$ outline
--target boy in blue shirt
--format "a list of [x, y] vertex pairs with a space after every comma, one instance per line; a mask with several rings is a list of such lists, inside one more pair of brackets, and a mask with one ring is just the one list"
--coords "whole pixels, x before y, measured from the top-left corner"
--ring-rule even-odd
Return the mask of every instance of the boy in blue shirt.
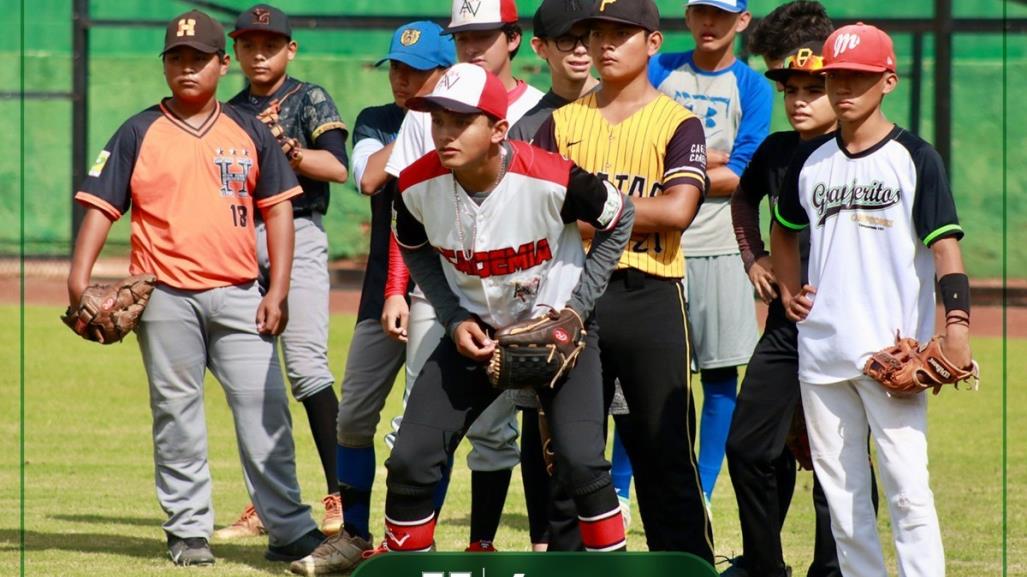
[[768, 82], [733, 55], [734, 36], [745, 30], [751, 19], [746, 0], [689, 0], [686, 10], [686, 23], [697, 45], [692, 52], [662, 54], [650, 60], [649, 77], [653, 85], [703, 119], [707, 143], [709, 190], [696, 218], [681, 238], [686, 261], [689, 316], [693, 326], [694, 349], [705, 396], [700, 429], [699, 472], [706, 497], [709, 502], [723, 461], [725, 444], [737, 393], [737, 367], [748, 362], [757, 340], [754, 300], [734, 236], [730, 211], [730, 197], [751, 157], [769, 131], [773, 92]]

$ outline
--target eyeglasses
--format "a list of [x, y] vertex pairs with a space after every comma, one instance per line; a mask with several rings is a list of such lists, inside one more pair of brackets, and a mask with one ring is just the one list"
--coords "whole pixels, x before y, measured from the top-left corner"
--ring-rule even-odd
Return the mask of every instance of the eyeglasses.
[[587, 50], [588, 48], [589, 33], [586, 34], [579, 36], [568, 34], [557, 37], [554, 41], [557, 49], [563, 52], [573, 52], [579, 44]]

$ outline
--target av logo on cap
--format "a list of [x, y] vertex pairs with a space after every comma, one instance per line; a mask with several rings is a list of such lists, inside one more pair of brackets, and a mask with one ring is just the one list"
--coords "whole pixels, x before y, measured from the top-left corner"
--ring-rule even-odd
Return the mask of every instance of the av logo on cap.
[[440, 81], [440, 82], [447, 90], [451, 90], [460, 78], [459, 72], [455, 70], [451, 70], [446, 73]]

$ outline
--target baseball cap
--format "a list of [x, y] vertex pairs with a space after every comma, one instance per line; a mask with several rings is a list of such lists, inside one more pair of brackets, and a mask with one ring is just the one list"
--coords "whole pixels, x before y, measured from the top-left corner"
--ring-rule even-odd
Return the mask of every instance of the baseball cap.
[[203, 12], [196, 10], [191, 10], [172, 19], [168, 24], [165, 35], [164, 47], [160, 55], [162, 56], [172, 49], [181, 46], [188, 46], [205, 53], [224, 52], [226, 48], [225, 33], [222, 25]]
[[592, 9], [591, 3], [584, 0], [544, 0], [533, 16], [533, 32], [535, 37], [542, 38], [557, 38], [567, 33], [575, 23], [587, 17]]
[[874, 26], [860, 23], [844, 26], [831, 33], [823, 46], [824, 58], [824, 65], [820, 72], [832, 70], [851, 70], [871, 72], [896, 72], [896, 59], [892, 40], [885, 32]]
[[600, 20], [621, 23], [641, 27], [650, 32], [659, 30], [660, 16], [657, 6], [652, 0], [598, 0], [587, 14], [575, 21], [589, 20], [591, 21]]
[[476, 65], [468, 63], [459, 63], [450, 68], [438, 82], [430, 95], [411, 98], [406, 101], [406, 106], [411, 110], [426, 112], [437, 106], [456, 113], [484, 113], [496, 119], [505, 119], [508, 106], [507, 91], [498, 77]]
[[228, 35], [234, 39], [246, 32], [257, 31], [278, 34], [291, 38], [292, 32], [287, 15], [279, 9], [266, 4], [258, 4], [241, 13], [237, 17], [234, 30]]
[[747, 9], [747, 0], [688, 0], [687, 6], [702, 5], [712, 6], [731, 13], [741, 13]]
[[513, 24], [518, 22], [517, 8], [514, 0], [453, 0], [450, 23], [445, 30], [446, 34], [464, 31], [473, 31], [496, 30], [507, 24]]
[[788, 53], [784, 59], [782, 68], [767, 70], [764, 75], [773, 81], [784, 82], [792, 73], [819, 74], [823, 67], [822, 43], [818, 41], [808, 41]]
[[374, 66], [379, 66], [387, 61], [394, 60], [404, 63], [418, 70], [430, 70], [436, 68], [448, 68], [456, 62], [454, 41], [451, 36], [443, 35], [443, 29], [436, 23], [429, 21], [415, 21], [401, 26], [394, 31], [390, 44], [389, 53], [383, 58], [376, 62]]

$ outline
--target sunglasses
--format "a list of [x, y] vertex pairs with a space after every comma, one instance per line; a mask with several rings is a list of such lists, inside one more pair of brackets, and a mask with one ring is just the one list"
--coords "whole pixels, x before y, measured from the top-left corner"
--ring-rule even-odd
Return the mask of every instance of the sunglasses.
[[796, 54], [788, 56], [785, 60], [782, 68], [788, 70], [799, 70], [812, 72], [821, 69], [824, 65], [824, 61], [823, 57], [814, 53], [812, 49], [804, 48], [799, 50]]

